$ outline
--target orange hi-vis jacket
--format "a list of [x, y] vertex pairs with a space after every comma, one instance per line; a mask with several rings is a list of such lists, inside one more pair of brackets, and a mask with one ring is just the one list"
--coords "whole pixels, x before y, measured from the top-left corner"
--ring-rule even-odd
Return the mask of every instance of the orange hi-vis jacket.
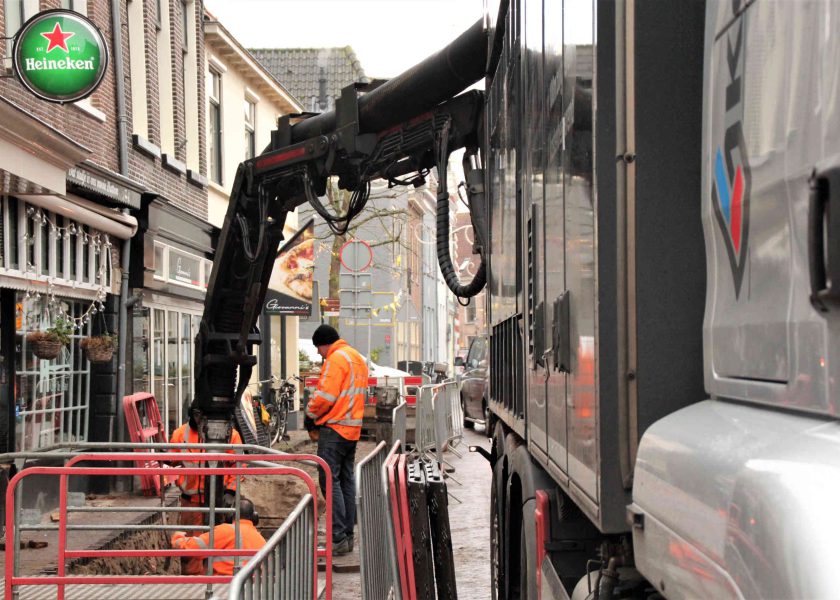
[[[196, 495], [203, 491], [202, 477], [198, 476], [193, 476], [179, 475], [176, 482], [184, 495], [191, 496]], [[169, 442], [173, 444], [188, 443], [200, 443], [199, 433], [189, 426], [189, 423], [185, 423], [174, 431]], [[236, 486], [236, 475], [224, 475], [224, 485], [225, 489], [235, 490]], [[185, 467], [197, 467], [206, 466], [207, 462], [193, 461], [182, 461], [181, 465]], [[241, 444], [242, 441], [239, 433], [234, 429], [231, 434], [229, 444]], [[198, 449], [191, 449], [186, 452], [195, 453], [201, 453], [205, 451]], [[172, 452], [178, 452], [178, 449], [173, 449]], [[230, 450], [226, 452], [233, 454], [234, 452]]]
[[[250, 520], [240, 519], [240, 531], [241, 549], [249, 549], [258, 550], [264, 546], [266, 541]], [[177, 532], [171, 540], [172, 546], [179, 549], [208, 549], [210, 545], [210, 532], [208, 531], [199, 536], [189, 537], [184, 536], [182, 532]], [[236, 549], [235, 538], [235, 529], [233, 524], [224, 523], [214, 527], [213, 549]], [[213, 563], [213, 571], [215, 575], [233, 575], [234, 557], [216, 557]], [[247, 557], [241, 557], [241, 566], [247, 563]]]
[[361, 355], [340, 338], [331, 347], [325, 359], [315, 393], [306, 406], [306, 415], [315, 420], [317, 425], [328, 425], [347, 440], [355, 441], [360, 438], [368, 381], [368, 369]]

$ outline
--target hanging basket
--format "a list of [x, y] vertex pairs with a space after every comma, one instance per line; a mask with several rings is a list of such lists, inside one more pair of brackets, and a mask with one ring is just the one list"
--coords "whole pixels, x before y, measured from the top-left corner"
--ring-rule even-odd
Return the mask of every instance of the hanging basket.
[[85, 349], [86, 356], [89, 362], [94, 363], [106, 363], [111, 361], [115, 350], [112, 348], [94, 347], [96, 348], [89, 348]]
[[59, 341], [41, 339], [30, 343], [34, 355], [40, 359], [52, 360], [58, 357], [64, 344]]

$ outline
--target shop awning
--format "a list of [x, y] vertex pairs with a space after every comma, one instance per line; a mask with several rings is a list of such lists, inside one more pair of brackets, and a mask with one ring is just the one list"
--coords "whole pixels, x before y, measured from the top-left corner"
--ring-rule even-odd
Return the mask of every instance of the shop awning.
[[81, 224], [87, 225], [102, 232], [119, 239], [130, 239], [136, 233], [138, 226], [136, 218], [122, 213], [116, 210], [105, 207], [83, 198], [70, 194], [63, 196], [46, 194], [42, 195], [16, 194], [16, 196], [27, 203], [63, 216]]

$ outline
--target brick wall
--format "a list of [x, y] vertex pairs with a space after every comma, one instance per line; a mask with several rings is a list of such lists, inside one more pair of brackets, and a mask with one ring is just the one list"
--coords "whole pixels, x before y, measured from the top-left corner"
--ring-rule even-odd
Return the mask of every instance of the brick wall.
[[[92, 106], [105, 115], [105, 121], [77, 106], [53, 104], [34, 97], [13, 77], [0, 78], [0, 96], [6, 98], [92, 151], [91, 161], [114, 172], [119, 172], [118, 156], [116, 88], [114, 64], [112, 59], [102, 83], [89, 99]], [[186, 175], [165, 169], [160, 159], [141, 153], [129, 144], [128, 162], [129, 168], [128, 177], [182, 209], [203, 219], [207, 219], [207, 191], [203, 186], [188, 181]], [[157, 72], [157, 27], [156, 2], [147, 0], [143, 3], [147, 80], [148, 88], [146, 97], [149, 119], [149, 142], [160, 147], [159, 79]], [[176, 142], [185, 138], [183, 103], [184, 85], [183, 81], [182, 20], [183, 3], [179, 0], [170, 0], [171, 47], [170, 52], [173, 62], [173, 87], [175, 114], [163, 117], [175, 119]], [[201, 10], [195, 9], [194, 16], [196, 51], [194, 55], [197, 65], [200, 127], [198, 139], [188, 143], [198, 143], [202, 176], [206, 171], [206, 159], [204, 121], [204, 50]], [[88, 0], [88, 16], [103, 33], [110, 56], [114, 56], [111, 22], [110, 0]], [[125, 82], [126, 121], [130, 132], [132, 102], [130, 90], [131, 80], [126, 0], [120, 2], [123, 27], [122, 48]], [[11, 41], [0, 39], [0, 48], [4, 56], [11, 53]], [[60, 0], [41, 1], [41, 9], [59, 8]], [[175, 158], [185, 160], [185, 149], [182, 143]], [[5, 28], [5, 13], [0, 9], [0, 32]]]

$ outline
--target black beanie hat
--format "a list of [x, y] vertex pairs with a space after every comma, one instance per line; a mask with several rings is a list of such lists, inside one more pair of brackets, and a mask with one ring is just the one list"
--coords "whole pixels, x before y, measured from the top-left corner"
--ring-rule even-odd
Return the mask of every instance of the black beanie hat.
[[339, 340], [340, 337], [336, 329], [326, 324], [322, 324], [314, 331], [312, 338], [313, 345], [317, 347], [325, 345], [330, 345]]

